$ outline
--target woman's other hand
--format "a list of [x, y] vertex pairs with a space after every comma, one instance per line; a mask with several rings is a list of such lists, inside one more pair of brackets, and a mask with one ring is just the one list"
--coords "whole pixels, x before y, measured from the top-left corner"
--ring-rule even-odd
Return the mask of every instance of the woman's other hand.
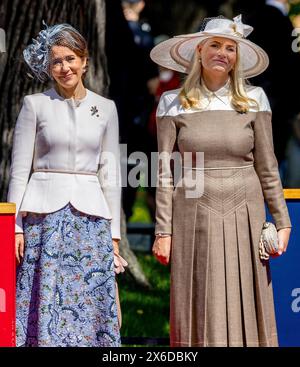
[[20, 263], [22, 258], [23, 258], [24, 254], [24, 234], [22, 233], [16, 233], [15, 236], [15, 249], [16, 257], [18, 264]]
[[281, 255], [285, 252], [286, 252], [290, 235], [291, 231], [291, 228], [283, 228], [279, 230], [278, 229], [278, 233], [279, 249], [277, 253], [273, 255], [273, 257], [277, 257]]
[[156, 237], [155, 242], [154, 242], [152, 250], [153, 254], [156, 258], [161, 264], [166, 265], [169, 263], [170, 257], [171, 248], [172, 236], [170, 235], [168, 236], [163, 236], [165, 237], [157, 236]]

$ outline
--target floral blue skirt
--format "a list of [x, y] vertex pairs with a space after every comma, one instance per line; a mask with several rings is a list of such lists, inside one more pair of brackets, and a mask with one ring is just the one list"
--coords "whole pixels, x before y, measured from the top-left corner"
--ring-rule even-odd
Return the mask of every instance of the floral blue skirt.
[[17, 305], [17, 346], [44, 346], [48, 347], [93, 346], [120, 346], [120, 338], [117, 314], [115, 278], [113, 256], [113, 248], [109, 221], [103, 218], [96, 217], [79, 212], [69, 204], [59, 211], [48, 214], [41, 214], [29, 213], [23, 220], [25, 244], [24, 260], [18, 268], [16, 301]]

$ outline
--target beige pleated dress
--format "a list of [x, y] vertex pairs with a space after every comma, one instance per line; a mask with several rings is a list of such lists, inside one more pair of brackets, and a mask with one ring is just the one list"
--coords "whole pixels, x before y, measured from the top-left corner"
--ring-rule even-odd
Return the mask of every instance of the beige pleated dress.
[[203, 110], [184, 110], [180, 105], [178, 97], [179, 89], [163, 93], [157, 111], [158, 148], [160, 152], [189, 152], [193, 153], [192, 172], [199, 170], [195, 156], [195, 152], [204, 152], [203, 194], [198, 197], [187, 197], [187, 190], [191, 190], [184, 178], [175, 184], [172, 175], [167, 188], [165, 171], [174, 171], [174, 164], [166, 159], [160, 160], [159, 178], [157, 190], [156, 234], [161, 233], [172, 234], [171, 267], [170, 332], [170, 346], [278, 346], [272, 286], [268, 261], [261, 261], [258, 254], [259, 239], [265, 216], [264, 198], [267, 203], [277, 229], [291, 227], [289, 216], [278, 171], [278, 166], [273, 149], [271, 112], [267, 97], [261, 87], [247, 87], [247, 95], [259, 104], [244, 115], [236, 112], [230, 104], [230, 81], [213, 94], [203, 84]]

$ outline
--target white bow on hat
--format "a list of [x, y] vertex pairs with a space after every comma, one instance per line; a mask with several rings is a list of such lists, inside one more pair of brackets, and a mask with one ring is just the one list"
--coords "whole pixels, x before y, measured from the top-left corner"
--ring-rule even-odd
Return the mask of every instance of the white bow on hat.
[[245, 24], [242, 22], [242, 18], [241, 14], [235, 17], [234, 17], [232, 21], [228, 19], [224, 18], [215, 18], [207, 22], [205, 29], [202, 31], [205, 33], [222, 33], [244, 38], [248, 36], [253, 30], [253, 27]]

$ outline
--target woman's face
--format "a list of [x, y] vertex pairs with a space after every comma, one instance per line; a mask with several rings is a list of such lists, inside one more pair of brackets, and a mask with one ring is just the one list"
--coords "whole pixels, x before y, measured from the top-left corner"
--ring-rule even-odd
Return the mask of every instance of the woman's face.
[[237, 57], [237, 45], [235, 41], [228, 39], [220, 37], [214, 37], [207, 40], [198, 45], [198, 49], [200, 54], [202, 67], [208, 71], [213, 71], [223, 73], [229, 73], [235, 65]]
[[63, 46], [53, 46], [51, 50], [50, 69], [51, 74], [55, 81], [62, 87], [66, 89], [71, 89], [75, 87], [82, 80], [82, 76], [84, 72], [84, 68], [86, 65], [86, 58], [82, 58], [76, 55], [72, 50], [67, 47]]

